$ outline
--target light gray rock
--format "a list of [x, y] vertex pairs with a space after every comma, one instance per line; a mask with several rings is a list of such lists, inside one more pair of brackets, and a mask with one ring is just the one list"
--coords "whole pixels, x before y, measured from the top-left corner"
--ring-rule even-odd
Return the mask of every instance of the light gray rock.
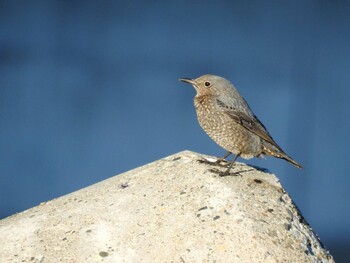
[[332, 256], [324, 249], [316, 236], [301, 215], [274, 175], [257, 170], [253, 167], [238, 163], [233, 172], [241, 171], [237, 176], [218, 177], [215, 168], [224, 171], [226, 167], [220, 167], [197, 161], [203, 158], [215, 158], [184, 151], [122, 174], [38, 206], [0, 221], [0, 262], [168, 262], [334, 262]]

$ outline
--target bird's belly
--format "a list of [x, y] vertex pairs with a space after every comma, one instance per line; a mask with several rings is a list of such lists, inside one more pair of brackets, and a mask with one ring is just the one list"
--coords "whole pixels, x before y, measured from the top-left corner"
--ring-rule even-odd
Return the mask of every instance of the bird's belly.
[[206, 133], [220, 146], [226, 150], [236, 154], [240, 153], [242, 157], [248, 159], [260, 155], [262, 151], [262, 146], [261, 139], [257, 136], [234, 121], [234, 120], [224, 113], [217, 113], [213, 114], [205, 111], [197, 111], [198, 120], [201, 126]]

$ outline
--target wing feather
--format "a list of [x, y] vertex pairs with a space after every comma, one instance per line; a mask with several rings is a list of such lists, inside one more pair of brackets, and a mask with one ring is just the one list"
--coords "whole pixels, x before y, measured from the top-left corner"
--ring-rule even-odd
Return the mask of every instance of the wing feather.
[[230, 117], [237, 123], [240, 124], [240, 125], [253, 133], [274, 146], [283, 153], [285, 153], [283, 151], [277, 144], [270, 135], [263, 124], [260, 121], [251, 111], [249, 112], [241, 110], [239, 107], [235, 107], [229, 106], [219, 99], [217, 99], [217, 103], [220, 109]]

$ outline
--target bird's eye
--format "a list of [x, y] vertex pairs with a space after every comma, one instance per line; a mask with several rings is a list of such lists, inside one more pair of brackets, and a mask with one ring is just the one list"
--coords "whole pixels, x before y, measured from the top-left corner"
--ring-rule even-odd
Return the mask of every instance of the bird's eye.
[[210, 82], [206, 82], [204, 83], [206, 87], [210, 86], [211, 85]]

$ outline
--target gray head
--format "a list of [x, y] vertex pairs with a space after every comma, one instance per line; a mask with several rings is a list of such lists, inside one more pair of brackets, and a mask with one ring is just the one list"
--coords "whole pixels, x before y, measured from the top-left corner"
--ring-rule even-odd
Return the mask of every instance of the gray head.
[[214, 96], [218, 96], [226, 94], [227, 95], [232, 94], [232, 92], [237, 92], [229, 81], [219, 76], [217, 76], [208, 74], [199, 77], [195, 79], [183, 78], [179, 79], [179, 80], [193, 85], [197, 92], [197, 96], [209, 95]]

